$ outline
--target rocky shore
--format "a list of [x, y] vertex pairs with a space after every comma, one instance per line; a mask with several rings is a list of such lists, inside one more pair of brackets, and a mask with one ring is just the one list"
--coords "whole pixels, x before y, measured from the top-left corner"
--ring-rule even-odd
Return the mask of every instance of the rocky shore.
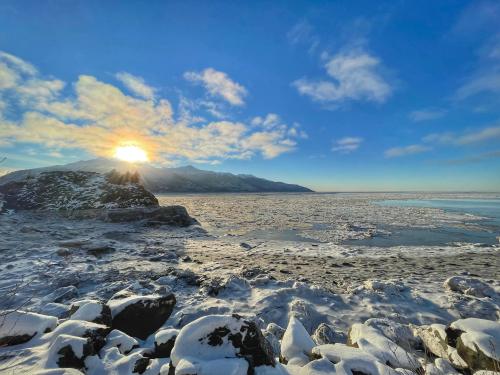
[[[27, 182], [38, 189], [7, 189], [8, 204], [0, 218], [0, 293], [5, 297], [0, 300], [0, 373], [40, 374], [257, 375], [306, 375], [337, 374], [358, 375], [465, 374], [492, 375], [499, 372], [500, 324], [500, 291], [498, 246], [455, 245], [421, 248], [403, 246], [367, 250], [331, 242], [319, 243], [272, 241], [251, 242], [232, 236], [223, 237], [210, 234], [180, 206], [162, 207], [143, 194], [137, 181], [85, 173], [81, 175], [53, 175]], [[51, 191], [65, 181], [64, 194], [75, 194], [72, 200], [40, 199], [51, 195], [27, 193]], [[101, 191], [119, 191], [117, 201], [103, 203]], [[12, 210], [12, 202], [33, 205], [30, 210]], [[74, 206], [74, 198], [89, 197], [84, 205]], [[131, 203], [151, 202], [142, 206]], [[41, 181], [57, 181], [55, 185]]]

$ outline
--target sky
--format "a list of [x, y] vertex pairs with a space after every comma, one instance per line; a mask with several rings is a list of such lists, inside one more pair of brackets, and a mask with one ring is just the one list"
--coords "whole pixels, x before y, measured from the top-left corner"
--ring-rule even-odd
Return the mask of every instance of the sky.
[[133, 145], [144, 150], [152, 163], [159, 166], [193, 165], [202, 169], [247, 174], [304, 185], [319, 191], [500, 191], [500, 1], [147, 1], [5, 1], [0, 1], [0, 161], [0, 173], [114, 155], [116, 148]]

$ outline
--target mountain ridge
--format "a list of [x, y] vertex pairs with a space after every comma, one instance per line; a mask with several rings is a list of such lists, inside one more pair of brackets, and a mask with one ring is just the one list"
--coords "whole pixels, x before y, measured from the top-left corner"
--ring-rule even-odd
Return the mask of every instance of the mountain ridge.
[[221, 192], [312, 192], [312, 190], [299, 185], [269, 180], [246, 174], [234, 174], [227, 172], [218, 172], [202, 170], [190, 165], [178, 167], [155, 167], [149, 164], [135, 164], [113, 159], [97, 158], [60, 165], [31, 169], [15, 171], [0, 177], [0, 185], [13, 181], [18, 181], [30, 176], [49, 171], [83, 171], [103, 173], [107, 173], [114, 169], [120, 172], [133, 171], [138, 171], [145, 188], [155, 193], [198, 193]]

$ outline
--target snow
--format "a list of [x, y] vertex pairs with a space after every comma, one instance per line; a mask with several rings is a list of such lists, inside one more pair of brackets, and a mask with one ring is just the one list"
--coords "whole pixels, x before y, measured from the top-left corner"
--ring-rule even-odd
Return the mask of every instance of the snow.
[[166, 343], [171, 339], [179, 334], [179, 330], [175, 329], [162, 329], [155, 334], [155, 343], [158, 345]]
[[449, 278], [444, 282], [444, 286], [451, 291], [460, 293], [481, 298], [484, 297], [495, 297], [497, 294], [493, 288], [489, 286], [486, 282], [476, 278], [460, 276], [454, 276]]
[[113, 297], [112, 299], [108, 301], [108, 305], [111, 310], [111, 314], [113, 318], [121, 312], [127, 307], [138, 302], [146, 303], [148, 302], [153, 302], [157, 300], [157, 299], [162, 297], [159, 295], [156, 294], [152, 295], [132, 295], [122, 298]]
[[[224, 315], [210, 315], [198, 319], [184, 326], [180, 331], [177, 337], [174, 348], [171, 353], [171, 359], [173, 364], [176, 368], [182, 359], [186, 360], [191, 359], [195, 363], [198, 361], [207, 361], [222, 358], [234, 358], [238, 352], [236, 348], [228, 340], [228, 335], [224, 336], [222, 345], [209, 345], [207, 341], [207, 336], [215, 330], [224, 326], [232, 332], [239, 332], [243, 321], [230, 316]], [[242, 333], [244, 338], [245, 333]]]
[[15, 336], [19, 336], [24, 335], [33, 336], [36, 334], [42, 334], [48, 330], [52, 330], [56, 327], [58, 320], [56, 317], [48, 316], [30, 312], [18, 311], [4, 311], [0, 317], [0, 337]]
[[47, 365], [50, 367], [57, 367], [57, 363], [60, 357], [59, 351], [63, 348], [67, 346], [71, 347], [72, 350], [76, 357], [81, 359], [83, 356], [84, 345], [88, 344], [87, 343], [87, 339], [82, 338], [64, 334], [59, 334], [55, 339], [53, 343], [51, 344], [47, 360]]
[[103, 325], [95, 323], [85, 321], [81, 320], [67, 320], [57, 326], [52, 332], [48, 333], [43, 336], [52, 339], [60, 335], [68, 335], [80, 337], [84, 335], [87, 331], [93, 331], [99, 329], [107, 329], [107, 327]]
[[302, 366], [309, 362], [309, 356], [315, 344], [314, 342], [299, 320], [294, 315], [290, 319], [288, 326], [283, 336], [281, 347], [281, 356], [287, 360], [288, 364]]
[[93, 321], [101, 315], [103, 306], [100, 302], [85, 300], [87, 301], [82, 301], [76, 304], [72, 304], [75, 306], [79, 306], [77, 311], [71, 315], [70, 319], [74, 320], [78, 320]]
[[478, 349], [489, 357], [492, 358], [499, 358], [500, 338], [500, 323], [498, 322], [474, 318], [469, 318], [456, 321], [451, 324], [451, 327], [465, 332], [459, 337], [465, 346], [474, 351]]
[[134, 338], [117, 329], [115, 329], [110, 332], [106, 338], [106, 344], [100, 352], [105, 352], [109, 349], [114, 347], [118, 348], [118, 349], [121, 354], [126, 354], [131, 351], [134, 347], [139, 346], [138, 341]]
[[[37, 213], [18, 213], [0, 217], [0, 245], [3, 250], [0, 268], [0, 293], [6, 295], [17, 285], [23, 285], [12, 299], [0, 301], [0, 309], [21, 305], [32, 311], [63, 316], [72, 305], [81, 307], [66, 322], [51, 316], [54, 332], [38, 335], [26, 344], [0, 348], [0, 368], [14, 368], [19, 373], [34, 373], [48, 369], [47, 354], [60, 335], [81, 336], [88, 331], [105, 327], [88, 321], [98, 313], [97, 301], [109, 301], [114, 316], [134, 302], [174, 292], [178, 303], [167, 325], [146, 340], [139, 341], [117, 330], [111, 331], [98, 355], [85, 358], [87, 373], [95, 375], [130, 373], [140, 356], [153, 350], [154, 342], [165, 342], [170, 335], [169, 330], [180, 330], [172, 356], [181, 367], [197, 366], [202, 372], [228, 365], [238, 371], [249, 365], [225, 337], [221, 346], [208, 346], [206, 336], [215, 328], [229, 324], [232, 331], [241, 327], [227, 316], [236, 313], [252, 319], [278, 340], [273, 346], [277, 349], [292, 338], [282, 336], [292, 317], [302, 328], [297, 340], [286, 349], [299, 352], [297, 365], [260, 366], [254, 370], [256, 375], [306, 375], [328, 373], [348, 374], [359, 359], [377, 374], [411, 374], [403, 369], [392, 370], [378, 359], [387, 354], [387, 347], [396, 345], [408, 352], [407, 342], [413, 345], [408, 325], [429, 325], [443, 338], [445, 326], [467, 314], [486, 317], [492, 321], [498, 319], [498, 292], [500, 284], [495, 276], [499, 247], [468, 244], [448, 244], [441, 246], [395, 246], [387, 248], [342, 244], [343, 240], [368, 235], [369, 230], [393, 222], [408, 227], [420, 226], [428, 228], [449, 225], [467, 229], [481, 227], [480, 221], [466, 219], [463, 215], [430, 209], [374, 208], [370, 201], [394, 195], [328, 195], [294, 196], [270, 195], [263, 198], [248, 195], [231, 197], [171, 197], [177, 203], [191, 200], [205, 222], [202, 228], [167, 229], [145, 227], [137, 223], [114, 224], [89, 220], [69, 220], [56, 216], [42, 216]], [[361, 323], [379, 333], [359, 335], [360, 349], [338, 344], [316, 346], [309, 336], [322, 322], [345, 336], [352, 324]], [[247, 231], [270, 226], [281, 228], [293, 227], [302, 235], [325, 243], [248, 239]], [[457, 275], [463, 278], [474, 278], [489, 286], [481, 289], [484, 297], [475, 292], [461, 292], [443, 288], [444, 280]], [[88, 244], [110, 245], [117, 250], [98, 258], [89, 256], [85, 249]], [[168, 373], [168, 358], [152, 359], [146, 374]], [[77, 291], [59, 303], [47, 303], [45, 297], [56, 290]], [[481, 343], [491, 331], [473, 326], [471, 341]], [[326, 230], [310, 229], [318, 220], [327, 220]], [[242, 250], [238, 244], [246, 240], [254, 246], [251, 250]], [[312, 360], [305, 353], [312, 352], [327, 358]], [[64, 256], [57, 254], [63, 244], [70, 253]], [[433, 367], [439, 370], [442, 364], [437, 358]], [[487, 296], [488, 287], [495, 291], [495, 295]], [[182, 261], [188, 254], [192, 261]], [[219, 294], [208, 294], [216, 288]], [[472, 277], [465, 272], [482, 275]], [[115, 293], [125, 289], [131, 293]], [[455, 350], [446, 354], [458, 355]]]
[[415, 370], [420, 367], [417, 359], [412, 355], [398, 345], [387, 338], [378, 330], [363, 324], [353, 324], [349, 332], [349, 340], [352, 344], [356, 344], [361, 349], [377, 358], [383, 363], [389, 363], [394, 367]]
[[246, 360], [239, 358], [222, 358], [196, 363], [192, 362], [188, 359], [182, 359], [177, 365], [175, 371], [175, 375], [189, 375], [193, 374], [202, 375], [222, 375], [220, 374], [229, 375], [247, 375], [248, 365]]

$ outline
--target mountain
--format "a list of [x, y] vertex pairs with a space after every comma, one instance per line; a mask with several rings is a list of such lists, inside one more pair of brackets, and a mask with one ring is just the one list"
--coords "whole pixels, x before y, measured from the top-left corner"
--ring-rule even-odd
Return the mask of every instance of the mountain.
[[15, 171], [0, 177], [0, 185], [13, 181], [20, 181], [29, 176], [35, 176], [42, 172], [53, 171], [82, 171], [106, 173], [114, 169], [120, 172], [139, 172], [142, 182], [146, 189], [155, 193], [165, 193], [169, 192], [182, 193], [234, 192], [312, 192], [308, 188], [298, 185], [272, 181], [250, 175], [224, 173], [201, 170], [191, 166], [168, 168], [161, 168], [146, 164], [134, 164], [113, 159], [100, 158], [84, 161], [80, 161], [68, 164], [34, 169]]

